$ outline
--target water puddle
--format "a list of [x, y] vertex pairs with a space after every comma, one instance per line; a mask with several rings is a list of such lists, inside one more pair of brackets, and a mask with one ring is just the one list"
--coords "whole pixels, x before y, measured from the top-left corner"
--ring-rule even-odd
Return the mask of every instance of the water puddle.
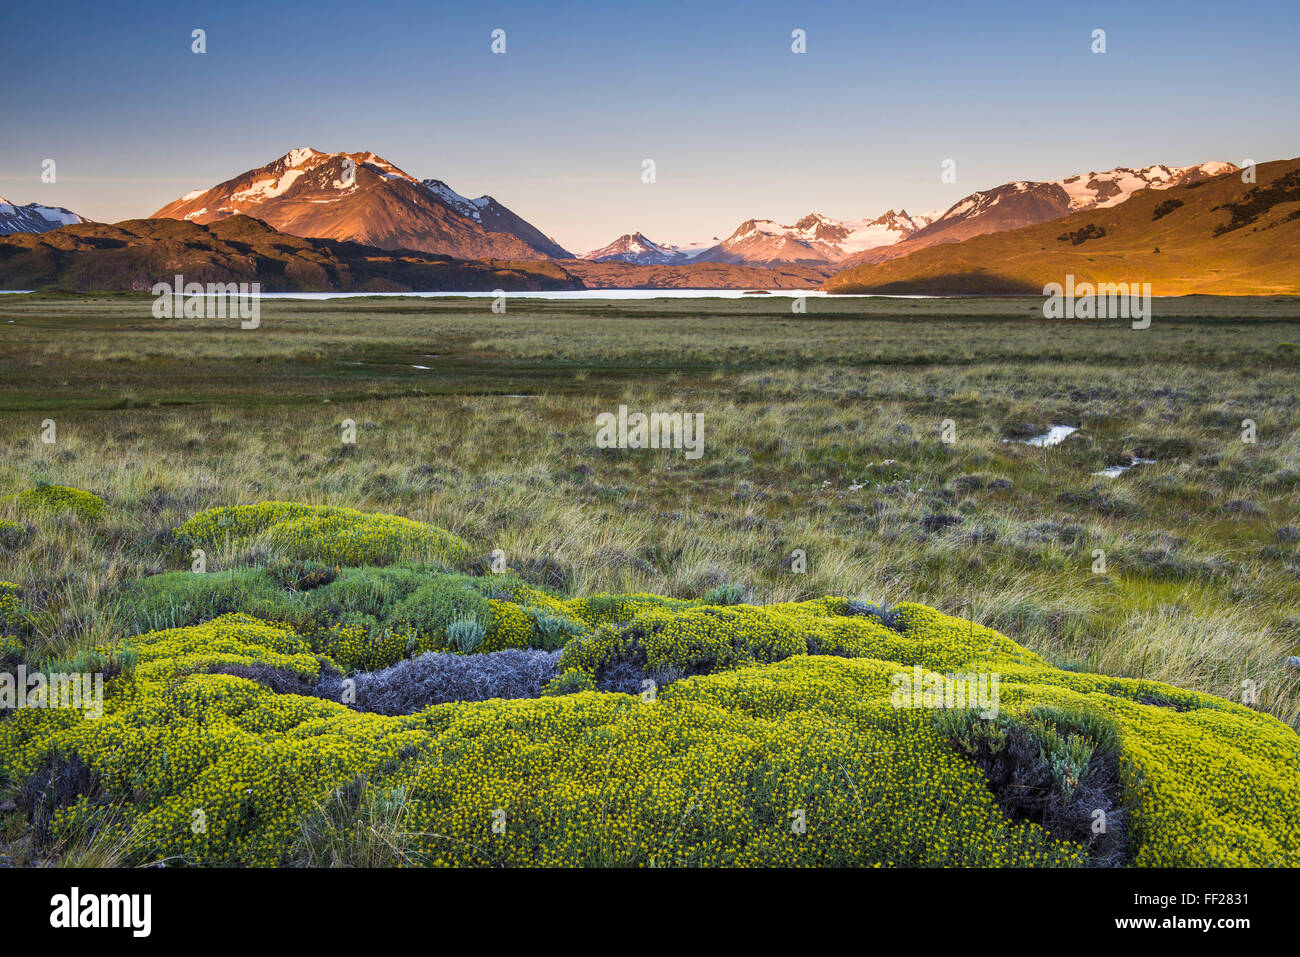
[[1051, 425], [1046, 433], [1025, 439], [1003, 439], [1004, 442], [1016, 442], [1037, 447], [1051, 447], [1059, 444], [1070, 435], [1078, 431], [1076, 427], [1064, 425]]
[[1155, 464], [1155, 460], [1133, 456], [1130, 464], [1126, 466], [1122, 465], [1112, 466], [1106, 468], [1100, 471], [1092, 473], [1093, 475], [1111, 478], [1117, 478], [1125, 472], [1139, 465]]

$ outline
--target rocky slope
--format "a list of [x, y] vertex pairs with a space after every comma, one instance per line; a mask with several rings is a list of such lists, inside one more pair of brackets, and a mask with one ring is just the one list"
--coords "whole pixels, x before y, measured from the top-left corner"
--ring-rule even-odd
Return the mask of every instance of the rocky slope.
[[347, 240], [383, 249], [409, 249], [468, 259], [501, 258], [524, 259], [564, 258], [572, 255], [489, 195], [468, 200], [437, 179], [419, 180], [374, 153], [327, 153], [300, 147], [274, 161], [205, 190], [191, 192], [155, 212], [152, 218], [172, 218], [205, 225], [236, 214], [252, 215], [278, 230], [298, 236]]

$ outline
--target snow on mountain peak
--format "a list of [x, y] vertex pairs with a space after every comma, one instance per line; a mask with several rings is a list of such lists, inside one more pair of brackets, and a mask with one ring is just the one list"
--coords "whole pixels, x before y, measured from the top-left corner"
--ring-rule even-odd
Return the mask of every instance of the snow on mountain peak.
[[0, 197], [0, 235], [21, 232], [41, 233], [62, 226], [86, 222], [85, 218], [62, 207], [51, 207], [36, 203], [19, 205]]
[[282, 163], [291, 168], [296, 168], [315, 156], [322, 155], [312, 148], [308, 147], [301, 147], [290, 150], [282, 159]]
[[432, 192], [443, 202], [462, 215], [481, 222], [481, 213], [484, 208], [493, 202], [491, 197], [483, 196], [472, 200], [458, 193], [441, 180], [433, 179], [427, 179], [422, 182], [423, 186]]
[[772, 261], [833, 263], [865, 250], [897, 243], [931, 222], [934, 216], [912, 217], [904, 211], [891, 209], [874, 218], [848, 221], [838, 220], [821, 213], [811, 212], [789, 226], [765, 219], [747, 219], [722, 243], [704, 252], [704, 260], [764, 262]]
[[1167, 189], [1191, 179], [1208, 177], [1238, 169], [1233, 164], [1216, 161], [1187, 167], [1171, 167], [1164, 164], [1157, 164], [1141, 168], [1118, 167], [1109, 171], [1078, 174], [1053, 183], [1063, 188], [1070, 198], [1070, 210], [1111, 207], [1124, 202], [1134, 193], [1145, 188]]
[[680, 263], [692, 258], [691, 254], [682, 251], [672, 245], [660, 244], [648, 239], [640, 231], [625, 234], [607, 246], [591, 251], [581, 258], [596, 262], [617, 261], [643, 265], [656, 265]]

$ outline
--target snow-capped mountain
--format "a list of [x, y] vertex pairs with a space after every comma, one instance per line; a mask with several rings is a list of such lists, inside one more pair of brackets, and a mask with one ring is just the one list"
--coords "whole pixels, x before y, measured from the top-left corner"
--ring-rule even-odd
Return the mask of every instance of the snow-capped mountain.
[[301, 236], [348, 240], [386, 249], [410, 249], [465, 258], [537, 259], [570, 257], [570, 253], [489, 195], [469, 200], [438, 179], [419, 180], [374, 153], [329, 153], [299, 147], [270, 163], [205, 190], [195, 190], [154, 213], [152, 218], [174, 218], [205, 224], [237, 214], [251, 215], [282, 231]]
[[1052, 183], [1060, 186], [1070, 198], [1070, 212], [1091, 208], [1105, 208], [1124, 202], [1134, 193], [1144, 188], [1165, 189], [1178, 185], [1184, 185], [1238, 170], [1237, 165], [1219, 160], [1187, 167], [1170, 167], [1162, 164], [1136, 169], [1121, 167], [1102, 173], [1093, 172], [1075, 175]]
[[[940, 242], [883, 262], [865, 263], [841, 270], [823, 284], [826, 293], [926, 295], [1040, 295], [1045, 285], [1069, 276], [1094, 282], [1106, 281], [1122, 261], [1122, 270], [1170, 296], [1189, 294], [1293, 294], [1300, 290], [1300, 260], [1283, 252], [1300, 248], [1300, 220], [1294, 214], [1294, 184], [1300, 174], [1300, 158], [1260, 164], [1255, 171], [1258, 186], [1247, 183], [1230, 167], [1207, 164], [1182, 185], [1141, 189], [1130, 191], [1127, 200], [1092, 187], [1079, 204], [1082, 208], [1059, 219], [974, 236], [959, 242]], [[1072, 180], [1071, 185], [1085, 186], [1096, 175]], [[1116, 177], [1123, 188], [1127, 176]]]
[[751, 219], [741, 224], [726, 240], [699, 255], [698, 261], [758, 264], [768, 263], [823, 264], [837, 263], [852, 255], [870, 249], [899, 242], [930, 223], [932, 216], [911, 216], [905, 210], [895, 211], [891, 209], [875, 219], [841, 221], [816, 213], [811, 213], [791, 225], [782, 225], [770, 220]]
[[0, 235], [24, 232], [40, 233], [66, 225], [88, 222], [85, 218], [62, 207], [50, 207], [35, 203], [20, 206], [0, 197]]
[[981, 234], [1037, 224], [1082, 210], [1118, 205], [1143, 188], [1165, 189], [1237, 170], [1231, 163], [1213, 162], [1186, 167], [1153, 166], [1137, 169], [1123, 167], [1105, 172], [1091, 172], [1049, 182], [1018, 181], [971, 194], [948, 209], [917, 216], [891, 209], [875, 219], [837, 220], [815, 212], [788, 226], [760, 218], [745, 221], [725, 240], [697, 256], [697, 261], [752, 264], [853, 265], [887, 260], [936, 243], [957, 241]]
[[671, 244], [660, 244], [650, 240], [638, 231], [624, 235], [608, 245], [588, 253], [580, 258], [595, 262], [624, 262], [642, 265], [668, 265], [685, 263], [694, 260], [703, 252], [711, 248], [711, 244], [693, 243], [681, 247]]
[[1234, 164], [1215, 161], [1187, 167], [1151, 166], [1139, 169], [1121, 167], [1106, 172], [1077, 174], [1061, 180], [1041, 182], [1018, 181], [973, 193], [959, 201], [928, 225], [895, 244], [868, 249], [852, 255], [842, 264], [847, 267], [865, 263], [883, 262], [938, 243], [961, 241], [975, 236], [1047, 222], [1083, 210], [1116, 206], [1126, 201], [1137, 191], [1148, 188], [1162, 190], [1203, 180], [1237, 170]]

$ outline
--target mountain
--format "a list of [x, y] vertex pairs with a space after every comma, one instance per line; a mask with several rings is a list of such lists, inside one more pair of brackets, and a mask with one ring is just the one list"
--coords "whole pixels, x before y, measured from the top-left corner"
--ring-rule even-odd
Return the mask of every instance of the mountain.
[[1300, 158], [1258, 165], [1255, 184], [1246, 184], [1231, 166], [1213, 178], [1194, 176], [1177, 185], [1136, 191], [1118, 205], [1105, 197], [1057, 220], [935, 245], [886, 262], [854, 266], [832, 276], [823, 287], [834, 293], [922, 294], [1040, 294], [1047, 283], [1064, 283], [1071, 274], [1077, 283], [1150, 283], [1152, 295], [1221, 294], [1244, 295], [1300, 295], [1300, 262], [1293, 253], [1300, 245]]
[[344, 241], [298, 237], [277, 231], [261, 221], [238, 213], [205, 225], [168, 218], [126, 221], [116, 224], [79, 223], [42, 234], [23, 233], [0, 237], [0, 289], [56, 289], [78, 291], [148, 291], [156, 281], [172, 282], [178, 272], [190, 283], [260, 282], [263, 292], [314, 291], [398, 292], [417, 291], [563, 290], [589, 288], [723, 288], [735, 289], [814, 288], [828, 275], [829, 269], [808, 267], [767, 268], [721, 264], [637, 265], [619, 261], [465, 260], [411, 250], [385, 250]]
[[552, 261], [457, 260], [446, 256], [410, 250], [390, 251], [337, 240], [303, 238], [276, 231], [262, 221], [237, 213], [206, 225], [167, 218], [125, 221], [114, 225], [83, 223], [40, 234], [23, 233], [0, 237], [0, 289], [36, 289], [148, 291], [156, 281], [172, 282], [177, 273], [188, 282], [259, 282], [263, 292], [306, 291], [359, 291], [366, 292], [582, 289], [582, 282]]
[[35, 203], [19, 206], [0, 197], [0, 236], [15, 233], [40, 233], [66, 225], [88, 222], [84, 218], [62, 207], [50, 207]]
[[1052, 221], [1079, 211], [1113, 207], [1123, 203], [1141, 189], [1163, 190], [1200, 181], [1238, 169], [1232, 163], [1212, 162], [1188, 167], [1151, 166], [1139, 169], [1122, 167], [1102, 173], [1077, 174], [1062, 180], [1043, 182], [1018, 181], [974, 193], [959, 201], [931, 223], [894, 243], [862, 251], [844, 260], [843, 267], [883, 261], [911, 254], [915, 250], [943, 243], [956, 242], [980, 235]]
[[685, 263], [699, 254], [684, 251], [675, 246], [655, 243], [639, 232], [634, 232], [622, 236], [609, 245], [585, 254], [582, 259], [593, 262], [608, 262], [615, 261], [641, 265], [661, 265]]
[[237, 214], [251, 215], [284, 232], [298, 236], [345, 240], [383, 249], [409, 249], [469, 259], [509, 258], [514, 259], [569, 258], [571, 254], [489, 195], [468, 200], [437, 179], [420, 181], [374, 153], [327, 153], [301, 147], [260, 168], [249, 171], [206, 190], [196, 190], [161, 208], [151, 218], [173, 218], [206, 225]]
[[699, 262], [824, 265], [838, 263], [859, 252], [899, 242], [930, 223], [928, 216], [911, 217], [906, 211], [890, 210], [875, 219], [850, 221], [836, 220], [818, 213], [809, 214], [792, 225], [782, 225], [770, 220], [747, 220], [720, 244], [699, 254], [697, 258]]

